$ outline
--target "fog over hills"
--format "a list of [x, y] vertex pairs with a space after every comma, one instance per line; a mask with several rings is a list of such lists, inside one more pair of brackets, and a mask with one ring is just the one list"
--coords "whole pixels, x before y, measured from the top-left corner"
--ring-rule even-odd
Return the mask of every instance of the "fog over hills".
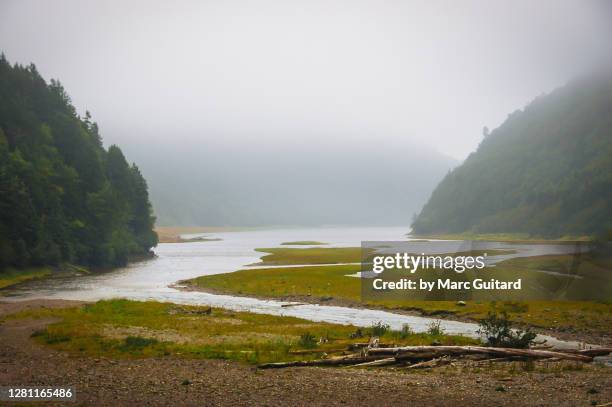
[[473, 232], [478, 233], [493, 233], [516, 232], [551, 237], [570, 235], [603, 235], [612, 233], [612, 92], [612, 75], [608, 69], [601, 73], [582, 77], [548, 94], [538, 97], [523, 109], [513, 112], [503, 124], [484, 139], [476, 151], [440, 183], [413, 225], [417, 233]]
[[127, 145], [126, 151], [139, 165], [148, 180], [158, 225], [260, 226], [265, 225], [327, 225], [331, 224], [378, 225], [409, 225], [412, 215], [420, 210], [434, 187], [451, 168], [457, 164], [456, 160], [422, 147], [395, 146], [390, 144], [370, 148], [350, 144], [342, 148], [334, 146], [322, 151], [308, 146], [299, 145], [274, 148], [252, 144], [249, 148], [237, 149], [230, 146], [214, 146], [207, 148], [186, 145], [137, 147]]
[[226, 225], [409, 224], [438, 182], [458, 162], [463, 160], [482, 140], [482, 127], [497, 128], [511, 111], [572, 78], [612, 61], [612, 10], [611, 1], [555, 0], [496, 2], [481, 0], [455, 0], [381, 2], [369, 0], [258, 1], [134, 0], [123, 2], [64, 0], [57, 2], [33, 0], [0, 0], [0, 49], [11, 61], [27, 65], [33, 61], [45, 80], [58, 77], [68, 91], [77, 114], [84, 118], [88, 110], [104, 138], [105, 146], [120, 145], [129, 160], [137, 163], [150, 186], [153, 205], [160, 224]]

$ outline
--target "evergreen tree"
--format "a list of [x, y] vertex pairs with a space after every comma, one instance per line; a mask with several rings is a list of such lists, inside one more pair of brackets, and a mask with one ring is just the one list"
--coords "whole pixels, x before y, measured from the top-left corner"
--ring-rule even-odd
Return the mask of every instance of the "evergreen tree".
[[80, 119], [61, 83], [55, 80], [47, 84], [34, 66], [11, 65], [2, 54], [0, 60], [0, 270], [6, 267], [21, 267], [69, 262], [95, 266], [108, 266], [125, 264], [130, 257], [149, 253], [150, 249], [157, 244], [157, 237], [153, 230], [154, 221], [145, 180], [135, 165], [129, 165], [119, 147], [111, 146], [107, 152], [103, 147], [97, 124], [93, 122], [89, 111]]
[[420, 234], [465, 232], [486, 233], [524, 233], [546, 237], [560, 237], [566, 235], [585, 235], [604, 236], [612, 232], [612, 75], [605, 73], [576, 80], [548, 95], [538, 97], [523, 110], [512, 113], [503, 124], [483, 139], [477, 151], [469, 156], [464, 163], [446, 176], [433, 192], [428, 202], [413, 223], [413, 230]]

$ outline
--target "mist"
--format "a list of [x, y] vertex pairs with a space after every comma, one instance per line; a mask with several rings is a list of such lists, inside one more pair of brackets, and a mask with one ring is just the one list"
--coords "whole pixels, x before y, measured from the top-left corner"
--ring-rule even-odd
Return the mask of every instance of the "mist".
[[80, 114], [90, 111], [100, 127], [106, 145], [117, 144], [141, 167], [150, 187], [155, 210], [163, 224], [232, 224], [393, 223], [407, 224], [445, 173], [472, 152], [482, 139], [482, 127], [496, 128], [511, 113], [542, 93], [548, 92], [574, 77], [609, 64], [611, 55], [612, 8], [603, 1], [386, 1], [299, 2], [295, 1], [129, 1], [0, 1], [0, 48], [13, 63], [34, 63], [46, 79], [59, 78]]

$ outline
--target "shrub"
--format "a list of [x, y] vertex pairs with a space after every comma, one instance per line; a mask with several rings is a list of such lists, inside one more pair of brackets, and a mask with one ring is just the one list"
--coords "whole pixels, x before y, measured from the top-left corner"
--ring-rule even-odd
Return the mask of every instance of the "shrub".
[[125, 350], [140, 350], [148, 346], [157, 344], [159, 342], [153, 338], [146, 338], [138, 336], [129, 336], [125, 338], [124, 344], [121, 347]]
[[533, 342], [537, 335], [528, 328], [524, 331], [519, 329], [515, 331], [510, 327], [511, 323], [505, 310], [499, 315], [494, 311], [489, 311], [486, 318], [480, 321], [478, 333], [486, 338], [488, 346], [516, 348], [528, 348]]
[[317, 344], [315, 336], [308, 332], [304, 332], [300, 337], [299, 342], [298, 340], [298, 345], [305, 348], [313, 348], [317, 346]]
[[516, 301], [507, 301], [503, 302], [502, 306], [505, 311], [516, 313], [523, 313], [527, 312], [529, 308], [528, 304]]
[[370, 336], [378, 336], [378, 337], [382, 336], [390, 330], [390, 325], [386, 324], [385, 325], [382, 321], [378, 321], [378, 322], [372, 324], [370, 328]]
[[400, 339], [405, 339], [409, 337], [414, 334], [414, 332], [411, 328], [409, 324], [405, 323], [404, 325], [403, 323], [401, 330], [397, 331], [397, 335], [396, 336]]
[[428, 325], [428, 329], [427, 332], [429, 335], [436, 336], [441, 336], [445, 334], [444, 330], [441, 326], [441, 321], [439, 320], [435, 320], [437, 321], [433, 321]]
[[349, 338], [354, 339], [358, 338], [362, 338], [364, 335], [363, 331], [361, 328], [357, 328], [355, 332], [351, 333], [349, 336]]

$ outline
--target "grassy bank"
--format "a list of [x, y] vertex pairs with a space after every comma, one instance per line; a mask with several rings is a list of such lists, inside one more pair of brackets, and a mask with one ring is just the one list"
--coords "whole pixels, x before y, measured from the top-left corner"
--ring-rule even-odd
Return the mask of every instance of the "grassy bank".
[[321, 242], [317, 241], [292, 241], [290, 242], [284, 242], [280, 244], [283, 245], [327, 245], [328, 243]]
[[311, 264], [359, 263], [361, 260], [361, 247], [331, 248], [316, 248], [303, 248], [299, 249], [293, 248], [258, 248], [257, 251], [261, 252], [268, 253], [261, 258], [261, 262], [256, 265], [288, 265]]
[[544, 238], [539, 236], [535, 236], [527, 234], [515, 233], [500, 233], [478, 234], [465, 232], [465, 233], [421, 235], [408, 235], [412, 238], [423, 239], [451, 240], [491, 241], [515, 243], [548, 243], [546, 242], [562, 243], [587, 242], [592, 240], [592, 237], [588, 236], [566, 236], [555, 239]]
[[47, 277], [51, 274], [51, 269], [46, 267], [41, 267], [37, 268], [30, 268], [21, 270], [13, 269], [8, 269], [0, 272], [0, 289], [12, 286], [21, 283], [25, 281]]
[[[346, 276], [361, 271], [358, 264], [252, 269], [242, 270], [232, 273], [204, 276], [189, 281], [193, 286], [212, 291], [265, 298], [288, 299], [319, 303], [338, 303], [347, 305], [416, 311], [424, 315], [443, 316], [474, 320], [482, 319], [492, 307], [508, 312], [512, 320], [519, 324], [572, 333], [601, 336], [612, 332], [612, 302], [548, 301], [493, 301], [485, 295], [460, 303], [456, 301], [439, 301], [413, 300], [393, 297], [362, 300], [361, 279]], [[570, 256], [540, 256], [507, 260], [494, 267], [481, 272], [484, 279], [487, 275], [504, 276], [517, 276], [542, 284], [551, 284], [558, 281], [560, 277], [536, 272], [537, 269], [563, 273], [574, 259]], [[264, 264], [307, 264], [312, 258], [319, 263], [347, 262], [355, 259], [355, 249], [264, 249], [273, 251], [272, 255], [264, 257]], [[576, 284], [590, 284], [594, 290], [601, 284], [609, 284], [610, 281], [600, 280], [604, 272], [610, 265], [597, 259], [582, 259], [581, 272], [590, 278], [581, 280]], [[433, 272], [430, 278], [436, 278]]]
[[[314, 322], [297, 318], [238, 312], [215, 308], [186, 306], [166, 303], [119, 300], [109, 300], [74, 308], [28, 310], [6, 317], [11, 318], [57, 318], [61, 320], [33, 334], [37, 341], [57, 349], [83, 355], [128, 358], [175, 356], [190, 358], [204, 358], [227, 359], [255, 363], [320, 357], [325, 350], [343, 348], [354, 342], [363, 342], [365, 339], [351, 338], [357, 331], [357, 327]], [[394, 332], [379, 326], [377, 333], [381, 340], [401, 344], [430, 344], [434, 342], [446, 344], [463, 344], [476, 343], [472, 339], [441, 334], [415, 334], [408, 332]], [[293, 350], [315, 349], [314, 353], [293, 355]], [[362, 329], [362, 334], [367, 335], [369, 329]], [[318, 344], [320, 338], [324, 338], [324, 343]]]
[[[307, 265], [328, 264], [351, 263], [360, 263], [362, 260], [362, 256], [370, 256], [372, 251], [362, 253], [362, 248], [358, 247], [351, 247], [329, 248], [323, 247], [301, 248], [286, 248], [259, 248], [255, 251], [266, 253], [256, 265], [260, 266], [271, 265]], [[441, 255], [465, 256], [467, 255], [476, 256], [484, 254], [485, 252], [489, 255], [499, 255], [512, 253], [515, 251], [509, 250], [490, 249], [488, 250], [475, 250], [464, 252], [450, 253]]]
[[229, 227], [167, 227], [159, 226], [154, 229], [158, 236], [159, 243], [180, 243], [190, 239], [183, 239], [179, 236], [186, 234], [207, 233], [216, 233], [234, 231], [245, 230], [245, 228]]

